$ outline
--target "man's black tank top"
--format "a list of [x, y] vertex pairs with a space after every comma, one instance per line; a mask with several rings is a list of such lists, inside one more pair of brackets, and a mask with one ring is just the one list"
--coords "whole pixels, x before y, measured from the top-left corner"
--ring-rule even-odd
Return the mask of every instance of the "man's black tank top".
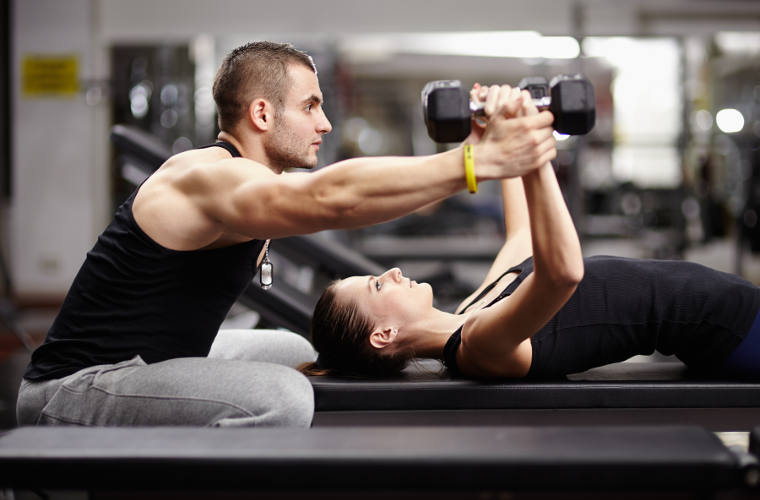
[[[166, 249], [147, 236], [135, 222], [132, 207], [138, 188], [117, 210], [113, 220], [100, 236], [81, 267], [43, 344], [35, 351], [24, 375], [26, 379], [36, 381], [63, 377], [89, 366], [114, 363], [139, 356], [148, 363], [179, 357], [206, 356], [220, 325], [232, 305], [251, 282], [256, 270], [256, 261], [265, 241], [256, 240], [214, 250], [177, 251]], [[231, 144], [219, 142], [206, 147], [217, 146], [225, 148], [234, 156], [239, 157], [239, 153]]]
[[[691, 262], [641, 260], [599, 256], [585, 259], [585, 276], [576, 291], [558, 313], [540, 330], [531, 337], [532, 361], [527, 378], [553, 378], [624, 360], [638, 354], [652, 354], [655, 350], [666, 355], [674, 355], [695, 371], [707, 372], [720, 367], [749, 331], [760, 306], [760, 288], [734, 275], [721, 272]], [[532, 258], [504, 273], [520, 273], [488, 307], [512, 294], [533, 270]], [[461, 342], [461, 326], [450, 338], [444, 350], [444, 361], [452, 374], [457, 375], [456, 352]], [[471, 302], [477, 301], [494, 286], [496, 281], [482, 294]]]

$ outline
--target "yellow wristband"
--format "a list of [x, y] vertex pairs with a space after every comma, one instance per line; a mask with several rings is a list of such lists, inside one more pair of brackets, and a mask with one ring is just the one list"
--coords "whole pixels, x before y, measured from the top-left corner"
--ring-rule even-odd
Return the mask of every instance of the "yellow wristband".
[[478, 190], [474, 167], [473, 147], [472, 144], [464, 144], [464, 163], [467, 187], [470, 193], [475, 194]]

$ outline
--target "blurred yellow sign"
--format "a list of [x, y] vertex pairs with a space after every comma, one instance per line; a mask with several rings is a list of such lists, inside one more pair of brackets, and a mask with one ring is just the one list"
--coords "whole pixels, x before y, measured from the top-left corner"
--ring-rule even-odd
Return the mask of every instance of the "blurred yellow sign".
[[78, 60], [75, 55], [34, 55], [25, 55], [22, 65], [22, 93], [28, 97], [60, 96], [73, 97], [79, 92], [79, 73]]

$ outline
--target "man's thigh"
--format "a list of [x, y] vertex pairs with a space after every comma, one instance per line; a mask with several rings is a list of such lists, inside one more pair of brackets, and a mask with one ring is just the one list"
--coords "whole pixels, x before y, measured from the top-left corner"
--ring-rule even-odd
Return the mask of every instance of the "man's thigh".
[[295, 368], [301, 364], [316, 361], [317, 354], [309, 341], [300, 335], [286, 330], [258, 329], [228, 329], [219, 331], [211, 347], [208, 357], [222, 359], [232, 359], [252, 361], [261, 361], [281, 364]]
[[267, 363], [201, 358], [179, 358], [147, 365], [137, 358], [126, 362], [83, 370], [65, 380], [41, 410], [38, 423], [46, 424], [138, 426], [143, 425], [292, 425], [309, 426], [313, 411], [313, 392], [307, 379], [297, 372], [285, 366]]

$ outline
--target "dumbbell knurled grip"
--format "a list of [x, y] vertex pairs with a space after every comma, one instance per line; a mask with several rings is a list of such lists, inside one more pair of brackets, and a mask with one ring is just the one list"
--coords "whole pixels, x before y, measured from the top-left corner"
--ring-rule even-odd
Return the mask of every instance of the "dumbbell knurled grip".
[[[471, 113], [476, 116], [484, 116], [485, 114], [484, 110], [485, 104], [484, 102], [476, 102], [471, 100], [469, 103], [469, 108]], [[545, 110], [550, 108], [551, 102], [551, 96], [546, 96], [536, 99], [532, 99], [534, 104], [540, 111]]]

